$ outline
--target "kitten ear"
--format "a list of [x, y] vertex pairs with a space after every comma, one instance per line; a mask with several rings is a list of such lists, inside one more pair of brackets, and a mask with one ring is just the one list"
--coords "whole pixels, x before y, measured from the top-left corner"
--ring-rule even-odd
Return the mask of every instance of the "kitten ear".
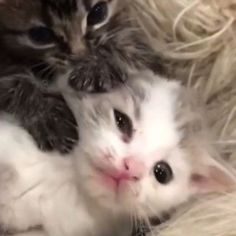
[[200, 194], [218, 192], [226, 192], [231, 190], [236, 187], [236, 178], [231, 171], [226, 168], [220, 163], [215, 160], [212, 159], [212, 160], [206, 163], [199, 165], [196, 170], [196, 167], [193, 171], [190, 177], [190, 185], [193, 189], [194, 194]]

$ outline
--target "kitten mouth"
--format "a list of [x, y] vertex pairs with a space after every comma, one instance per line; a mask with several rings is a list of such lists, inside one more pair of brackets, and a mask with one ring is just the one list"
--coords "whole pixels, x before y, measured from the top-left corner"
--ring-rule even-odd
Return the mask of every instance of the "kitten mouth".
[[102, 169], [98, 168], [97, 167], [96, 171], [99, 177], [99, 181], [103, 186], [117, 195], [119, 195], [126, 192], [130, 192], [131, 183], [130, 180], [131, 180], [129, 175], [126, 173], [118, 171], [106, 171]]

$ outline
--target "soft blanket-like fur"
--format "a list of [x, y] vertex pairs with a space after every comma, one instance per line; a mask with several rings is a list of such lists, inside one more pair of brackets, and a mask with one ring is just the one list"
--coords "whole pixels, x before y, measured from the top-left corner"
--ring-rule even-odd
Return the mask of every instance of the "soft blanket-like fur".
[[[221, 148], [223, 155], [234, 165], [236, 161], [236, 0], [131, 0], [130, 5], [132, 16], [138, 20], [142, 29], [146, 32], [154, 50], [158, 51], [165, 58], [169, 58], [164, 62], [169, 64], [169, 68], [170, 76], [181, 79], [186, 86], [194, 87], [201, 95], [207, 106], [210, 124], [217, 137], [215, 141], [216, 145]], [[170, 221], [158, 228], [151, 235], [166, 236], [229, 236], [236, 235], [236, 191], [231, 194], [225, 194], [209, 197], [189, 206]]]

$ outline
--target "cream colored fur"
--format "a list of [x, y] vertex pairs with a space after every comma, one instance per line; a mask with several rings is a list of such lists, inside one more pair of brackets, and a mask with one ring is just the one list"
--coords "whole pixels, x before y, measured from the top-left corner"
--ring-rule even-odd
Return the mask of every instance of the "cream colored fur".
[[212, 196], [205, 199], [190, 206], [190, 210], [183, 211], [183, 213], [179, 214], [170, 222], [169, 222], [161, 228], [157, 228], [155, 232], [153, 232], [152, 236], [156, 235], [161, 236], [199, 236], [232, 236], [236, 234], [236, 226], [235, 222], [236, 208], [236, 203], [235, 198], [236, 192], [230, 194], [226, 194], [219, 196]]

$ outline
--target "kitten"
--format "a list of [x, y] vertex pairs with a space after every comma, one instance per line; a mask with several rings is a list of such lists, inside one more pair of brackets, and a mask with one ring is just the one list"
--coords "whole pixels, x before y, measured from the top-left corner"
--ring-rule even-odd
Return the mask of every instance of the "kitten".
[[[127, 78], [127, 71], [148, 68], [158, 73], [163, 73], [163, 68], [159, 58], [145, 41], [145, 37], [132, 20], [127, 7], [128, 1], [108, 0], [101, 1], [97, 0], [2, 0], [0, 4], [0, 78], [0, 110], [8, 112], [16, 116], [22, 124], [34, 138], [41, 150], [57, 150], [63, 153], [70, 151], [79, 138], [76, 132], [76, 122], [59, 92], [62, 85], [79, 91], [96, 92], [104, 92], [125, 82]], [[64, 121], [71, 125], [65, 125]], [[66, 78], [65, 82], [62, 78]]]
[[184, 96], [185, 90], [176, 82], [171, 82], [153, 75], [145, 73], [131, 77], [126, 87], [103, 94], [85, 95], [80, 98], [65, 94], [66, 100], [70, 105], [79, 124], [80, 141], [73, 152], [66, 158], [57, 153], [47, 154], [38, 150], [34, 143], [25, 130], [2, 118], [0, 124], [1, 133], [0, 140], [0, 225], [6, 229], [22, 232], [35, 226], [40, 226], [44, 229], [45, 235], [56, 236], [72, 236], [83, 235], [90, 236], [128, 235], [132, 225], [129, 219], [133, 217], [139, 219], [157, 216], [178, 206], [193, 197], [203, 193], [228, 190], [235, 185], [235, 177], [221, 161], [214, 157], [215, 153], [208, 147], [207, 138], [204, 133], [202, 120], [197, 106]]

